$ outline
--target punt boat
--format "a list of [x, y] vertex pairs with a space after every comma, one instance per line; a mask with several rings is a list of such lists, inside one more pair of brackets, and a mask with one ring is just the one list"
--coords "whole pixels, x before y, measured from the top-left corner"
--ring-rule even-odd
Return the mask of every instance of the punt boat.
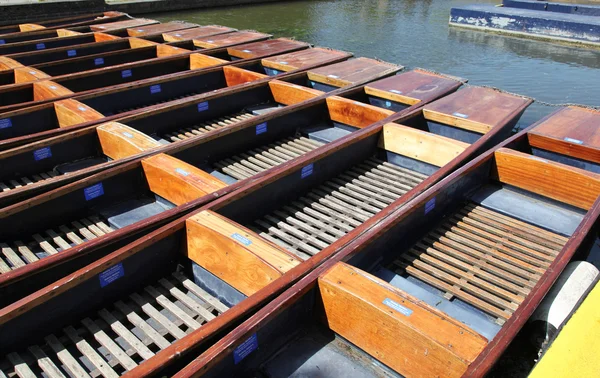
[[[598, 234], [600, 176], [596, 173], [533, 155], [527, 142], [544, 133], [552, 141], [547, 151], [563, 155], [564, 132], [574, 119], [564, 113], [580, 112], [571, 108], [554, 115], [535, 128], [526, 130], [471, 162], [344, 246], [335, 256], [262, 309], [174, 376], [178, 377], [257, 376], [281, 377], [318, 375], [324, 377], [350, 376], [357, 377], [403, 376], [481, 377], [485, 375], [533, 312], [574, 254], [588, 252]], [[220, 285], [194, 277], [201, 288], [219, 287], [211, 293], [218, 298], [225, 292]], [[193, 231], [191, 219], [209, 230], [215, 223], [201, 222], [201, 213], [188, 220], [187, 232]], [[208, 247], [205, 241], [190, 243], [188, 235], [188, 257], [193, 253], [191, 247], [202, 246], [212, 252], [220, 247]], [[573, 143], [567, 156], [585, 154], [588, 148]], [[214, 217], [232, 214], [227, 204]], [[597, 127], [584, 140], [590, 143]], [[211, 264], [226, 263], [222, 260], [214, 259]], [[153, 365], [161, 362], [158, 356]]]
[[[139, 81], [132, 85], [119, 85], [102, 90], [23, 109], [3, 113], [0, 117], [6, 125], [0, 129], [0, 151], [41, 139], [50, 137], [102, 122], [133, 114], [152, 106], [167, 106], [167, 102], [234, 86], [240, 84], [265, 78], [264, 72], [269, 69], [260, 60], [245, 63], [235, 63], [230, 66], [211, 68], [200, 71], [192, 71], [179, 75], [169, 75]], [[339, 51], [319, 48], [313, 48], [286, 54], [288, 58], [304, 58], [294, 66], [290, 66], [291, 71], [283, 72], [270, 77], [277, 78], [323, 65], [339, 62], [350, 58], [351, 54]], [[49, 97], [66, 98], [58, 92], [53, 92]]]
[[[118, 118], [116, 122], [82, 128], [5, 151], [0, 153], [0, 161], [8, 168], [0, 174], [1, 189], [0, 202], [3, 206], [32, 196], [107, 168], [155, 151], [160, 146], [190, 138], [218, 128], [231, 126], [253, 115], [259, 115], [277, 110], [284, 105], [294, 104], [324, 94], [320, 91], [306, 90], [300, 86], [292, 86], [294, 96], [280, 100], [276, 99], [271, 85], [264, 79], [248, 87], [233, 87], [225, 91], [214, 92], [192, 97], [126, 117]], [[106, 153], [105, 127], [109, 130], [115, 127], [123, 129], [115, 135], [119, 138], [130, 138], [131, 148], [112, 155]], [[390, 64], [371, 60], [371, 65], [381, 68], [366, 76], [360, 76], [366, 80], [373, 80], [379, 77], [392, 74], [401, 68]], [[100, 118], [100, 114], [86, 107], [77, 114], [88, 119]], [[41, 164], [32, 164], [31, 157], [36, 151], [45, 151], [51, 155], [35, 161], [46, 160]], [[237, 70], [232, 74], [241, 76], [241, 81], [253, 81], [255, 77], [252, 72], [241, 72]], [[73, 109], [78, 110], [80, 105], [61, 103], [65, 111], [75, 119]], [[331, 130], [332, 136], [342, 135], [343, 130]], [[289, 78], [305, 78], [307, 73], [300, 73]], [[364, 66], [366, 59], [357, 59]], [[387, 111], [387, 116], [392, 115], [393, 111]], [[348, 61], [351, 66], [354, 61]], [[343, 61], [342, 67], [347, 67]]]
[[[231, 47], [205, 50], [200, 53], [179, 54], [175, 56], [161, 58], [145, 61], [129, 63], [91, 71], [55, 77], [49, 82], [39, 84], [35, 82], [11, 85], [6, 86], [0, 89], [0, 112], [3, 112], [46, 102], [56, 101], [59, 97], [73, 95], [73, 93], [90, 92], [120, 84], [129, 83], [143, 79], [205, 68], [232, 64], [236, 61], [237, 51]], [[309, 44], [282, 38], [240, 45], [247, 51], [251, 47], [254, 55], [237, 61], [242, 63], [265, 57], [308, 48]], [[48, 83], [57, 88], [54, 92], [47, 92], [43, 95], [36, 95], [36, 89], [40, 86], [48, 86]]]
[[[469, 88], [439, 100], [471, 94], [473, 101], [456, 109], [466, 111], [463, 106], [473, 110], [480, 105], [483, 118], [501, 120], [503, 124], [486, 135], [473, 145], [386, 120], [331, 142], [328, 146], [311, 152], [255, 180], [252, 184], [210, 203], [192, 215], [179, 219], [18, 301], [0, 310], [0, 322], [7, 331], [0, 336], [0, 351], [8, 357], [0, 365], [6, 375], [18, 368], [26, 372], [58, 370], [90, 374], [144, 376], [171, 372], [196, 356], [218, 336], [249, 315], [268, 300], [331, 256], [331, 251], [364, 233], [380, 217], [391, 214], [435, 177], [417, 171], [416, 163], [407, 168], [401, 155], [416, 162], [437, 160], [443, 172], [464, 163], [461, 159], [500, 135], [495, 133], [513, 122], [531, 101], [478, 88]], [[400, 119], [428, 125], [423, 117], [425, 106]], [[440, 147], [415, 157], [406, 140], [417, 150], [431, 143]], [[417, 133], [421, 138], [401, 138], [396, 132]], [[232, 159], [244, 160], [245, 145]], [[446, 105], [445, 113], [449, 118], [455, 112]], [[457, 126], [436, 122], [436, 128]], [[163, 155], [154, 155], [148, 159], [160, 159]], [[256, 126], [248, 131], [255, 135]]]
[[0, 27], [0, 41], [4, 41], [2, 44], [16, 43], [36, 39], [49, 38], [61, 36], [56, 32], [59, 30], [74, 30], [89, 28], [90, 25], [97, 24], [120, 21], [130, 19], [129, 15], [119, 12], [104, 12], [81, 17], [77, 20], [73, 18], [73, 22], [68, 22], [67, 18], [54, 20], [44, 23], [11, 25]]

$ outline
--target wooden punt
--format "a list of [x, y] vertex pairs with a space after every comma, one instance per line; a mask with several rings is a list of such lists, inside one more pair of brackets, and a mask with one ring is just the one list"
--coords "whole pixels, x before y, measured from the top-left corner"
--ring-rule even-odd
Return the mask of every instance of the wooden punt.
[[[262, 52], [251, 58], [236, 60], [229, 54], [226, 48], [219, 48], [206, 50], [201, 53], [178, 54], [177, 56], [159, 58], [145, 61], [129, 63], [101, 69], [61, 76], [53, 77], [51, 81], [40, 83], [30, 83], [8, 85], [0, 89], [0, 112], [4, 112], [38, 104], [57, 100], [64, 95], [72, 97], [74, 93], [91, 92], [117, 85], [155, 77], [218, 66], [229, 65], [235, 62], [243, 63], [269, 56], [308, 48], [310, 44], [281, 38], [272, 41], [255, 42], [269, 46], [268, 50], [260, 49]], [[56, 91], [43, 91], [42, 95], [38, 89], [39, 86], [47, 87], [52, 86], [58, 88], [58, 94], [52, 93]]]
[[[82, 23], [90, 22], [91, 23], [97, 23], [109, 19], [116, 21], [114, 18], [128, 18], [128, 15], [120, 12], [99, 12], [97, 13], [93, 13], [74, 16], [42, 20], [32, 20], [30, 23], [41, 26], [47, 29], [52, 28], [62, 28], [70, 26], [74, 24], [79, 26]], [[21, 32], [28, 27], [21, 27], [26, 24], [15, 24], [10, 25], [0, 26], [0, 36], [8, 33]]]
[[127, 29], [127, 34], [131, 37], [143, 37], [148, 35], [152, 35], [165, 33], [170, 32], [186, 30], [187, 29], [197, 28], [201, 25], [199, 25], [192, 23], [176, 21], [167, 22], [167, 23], [148, 25], [137, 27]]
[[[71, 32], [70, 35], [65, 35], [60, 31], [56, 32], [62, 35], [55, 37], [9, 44], [0, 45], [0, 55], [9, 55], [63, 47], [66, 47], [110, 40], [121, 38], [104, 33], [75, 33]], [[70, 56], [64, 57], [69, 58]]]
[[[498, 147], [485, 153], [431, 188], [345, 245], [338, 243], [338, 253], [234, 330], [178, 373], [174, 377], [259, 376], [281, 377], [310, 375], [316, 371], [322, 376], [404, 376], [481, 377], [485, 375], [533, 312], [574, 254], [587, 254], [597, 238], [600, 212], [600, 176], [595, 173], [532, 155], [527, 141], [534, 133], [525, 130]], [[559, 139], [569, 121], [551, 136]], [[582, 153], [586, 149], [573, 146], [572, 154]], [[569, 119], [563, 114], [554, 115], [554, 121]]]
[[[101, 173], [59, 189], [3, 209], [0, 224], [19, 224], [16, 219], [24, 219], [19, 229], [6, 229], [0, 240], [17, 255], [20, 260], [6, 260], [0, 257], [0, 262], [12, 268], [0, 274], [1, 307], [31, 291], [73, 270], [74, 264], [80, 266], [107, 251], [109, 245], [132, 239], [131, 235], [156, 226], [192, 208], [190, 201], [197, 207], [243, 185], [246, 179], [255, 179], [268, 173], [271, 169], [308, 153], [328, 143], [324, 135], [330, 140], [367, 126], [394, 114], [390, 111], [335, 96], [317, 99], [322, 92], [275, 80], [228, 95], [217, 96], [141, 119], [131, 120], [131, 124], [153, 134], [152, 141], [168, 137], [175, 130], [187, 125], [190, 131], [179, 132], [169, 138], [184, 140], [154, 151], [161, 153]], [[123, 123], [112, 122], [87, 131], [72, 143], [83, 151], [81, 157], [90, 155], [89, 141], [101, 145], [94, 163], [112, 167], [116, 164], [97, 158], [103, 154], [116, 159], [137, 153], [142, 149], [132, 150], [131, 143], [144, 135]], [[95, 220], [102, 223], [98, 226], [105, 236], [92, 240], [74, 226]], [[18, 255], [18, 245], [8, 239], [16, 238], [36, 255]], [[50, 151], [51, 155], [40, 162], [61, 154], [56, 144]], [[44, 220], [26, 215], [40, 213], [49, 214]], [[343, 127], [350, 130], [335, 135], [335, 128]], [[316, 100], [293, 106], [311, 96]], [[78, 160], [74, 163], [79, 169], [86, 161]], [[164, 123], [175, 118], [179, 118], [178, 122]], [[79, 239], [69, 236], [72, 231]], [[268, 112], [276, 107], [282, 110]]]
[[[168, 102], [200, 94], [231, 87], [248, 82], [262, 79], [267, 77], [260, 72], [265, 72], [265, 67], [257, 60], [249, 63], [236, 63], [229, 67], [218, 67], [201, 71], [193, 71], [180, 75], [171, 75], [140, 81], [130, 85], [121, 85], [104, 90], [77, 96], [70, 99], [60, 96], [65, 91], [53, 93], [58, 97], [56, 102], [4, 113], [0, 117], [8, 126], [0, 129], [0, 150], [4, 150], [41, 139], [47, 138], [105, 121], [113, 120], [136, 113], [146, 108], [160, 106], [168, 106]], [[350, 58], [351, 54], [339, 51], [317, 48], [302, 50], [292, 54], [304, 55], [309, 51], [313, 59], [306, 60], [293, 71], [285, 72], [270, 77], [279, 78], [322, 65], [338, 62]], [[86, 110], [84, 115], [76, 106], [62, 107], [62, 103], [83, 105]], [[91, 108], [102, 116], [92, 118], [88, 116], [87, 108]]]
[[[76, 368], [93, 375], [102, 367], [105, 374], [141, 376], [172, 373], [203, 351], [210, 342], [292, 283], [330, 257], [334, 247], [363, 233], [377, 220], [372, 215], [380, 209], [387, 215], [398, 209], [403, 191], [412, 186], [421, 187], [428, 176], [389, 162], [384, 126], [417, 132], [411, 127], [385, 123], [388, 119], [333, 142], [328, 146], [308, 153], [253, 181], [250, 185], [212, 202], [193, 214], [171, 223], [70, 275], [0, 310], [0, 322], [6, 330], [26, 329], [25, 337], [7, 333], [0, 335], [0, 350], [13, 358], [0, 364], [5, 374], [11, 374], [15, 367], [37, 371], [42, 369], [28, 348], [38, 346], [57, 369], [73, 369], [73, 365], [64, 363], [65, 359], [82, 361]], [[203, 318], [202, 308], [187, 298], [194, 298], [195, 293], [208, 294], [205, 303], [218, 299], [224, 312], [214, 312], [215, 318]], [[137, 331], [142, 328], [168, 335], [171, 342], [157, 345], [151, 337]], [[268, 223], [282, 234], [291, 235], [280, 239], [269, 231], [260, 231], [261, 223]], [[45, 340], [62, 340], [60, 350], [70, 351], [59, 356]], [[146, 346], [159, 353], [153, 356], [129, 345], [142, 345], [147, 340]], [[463, 143], [431, 134], [432, 138], [459, 146]], [[523, 100], [513, 113], [516, 118], [530, 101]], [[108, 312], [114, 317], [107, 320], [100, 315]], [[301, 238], [306, 242], [296, 243], [291, 238]], [[367, 177], [373, 172], [381, 181]], [[180, 325], [181, 334], [170, 324]], [[325, 199], [320, 191], [331, 192]], [[455, 155], [450, 153], [447, 157], [452, 162]], [[405, 141], [394, 145], [401, 149]], [[154, 155], [149, 159], [158, 159], [162, 155]], [[290, 222], [285, 227], [281, 218]], [[131, 341], [123, 343], [124, 335]], [[138, 342], [129, 335], [136, 335]], [[422, 113], [410, 117], [422, 117]]]

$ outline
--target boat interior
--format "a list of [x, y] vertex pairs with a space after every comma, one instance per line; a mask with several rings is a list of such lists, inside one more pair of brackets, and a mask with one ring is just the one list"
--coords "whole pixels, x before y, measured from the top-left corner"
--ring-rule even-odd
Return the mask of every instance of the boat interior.
[[[582, 243], [577, 233], [594, 205], [600, 185], [598, 175], [559, 163], [540, 159], [528, 153], [507, 148], [498, 148], [468, 170], [462, 170], [414, 200], [414, 205], [389, 217], [372, 235], [348, 247], [321, 269], [304, 280], [305, 287], [292, 288], [281, 302], [269, 310], [273, 315], [260, 322], [253, 331], [242, 335], [233, 352], [220, 349], [216, 364], [205, 376], [263, 376], [276, 377], [309, 376], [317, 372], [323, 377], [433, 376], [461, 377], [493, 338], [504, 331], [508, 321], [520, 311], [545, 274], [559, 275], [561, 269], [556, 264], [565, 257], [567, 242]], [[255, 318], [263, 319], [264, 314], [258, 313]]]
[[79, 33], [60, 29], [55, 31], [57, 37], [51, 38], [37, 39], [33, 41], [27, 41], [16, 43], [4, 44], [0, 45], [0, 55], [10, 55], [42, 50], [67, 47], [71, 46], [119, 39], [119, 37], [110, 35], [103, 33]]

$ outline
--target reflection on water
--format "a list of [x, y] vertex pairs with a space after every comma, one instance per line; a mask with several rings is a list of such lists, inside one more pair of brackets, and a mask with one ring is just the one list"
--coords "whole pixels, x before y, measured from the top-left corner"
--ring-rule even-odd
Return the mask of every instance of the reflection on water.
[[[357, 56], [374, 57], [409, 67], [423, 67], [469, 79], [470, 84], [493, 86], [554, 103], [572, 102], [600, 106], [600, 49], [586, 49], [550, 43], [448, 27], [450, 7], [472, 3], [497, 4], [500, 0], [328, 0], [312, 0], [175, 12], [151, 16], [162, 21], [182, 20], [203, 24], [220, 24], [242, 29], [253, 29], [279, 36], [291, 37], [318, 45], [352, 52]], [[518, 126], [523, 127], [537, 120], [555, 109], [534, 105], [527, 110]]]

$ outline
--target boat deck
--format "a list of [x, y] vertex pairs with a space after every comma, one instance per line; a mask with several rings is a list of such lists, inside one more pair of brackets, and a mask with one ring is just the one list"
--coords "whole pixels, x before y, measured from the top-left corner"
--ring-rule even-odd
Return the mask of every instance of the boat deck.
[[215, 130], [232, 125], [239, 122], [252, 118], [254, 116], [251, 112], [243, 111], [242, 112], [220, 117], [219, 118], [207, 121], [188, 127], [180, 129], [179, 130], [161, 135], [164, 139], [171, 142], [175, 142], [183, 140]]
[[0, 182], [0, 192], [5, 192], [36, 183], [42, 181], [56, 177], [58, 174], [52, 170], [47, 172], [41, 172], [38, 174], [34, 174], [27, 176], [20, 177], [15, 179], [11, 179], [5, 182]]
[[95, 314], [64, 327], [61, 333], [56, 332], [46, 335], [39, 344], [29, 346], [28, 350], [10, 353], [0, 364], [0, 376], [15, 377], [29, 377], [45, 375], [52, 378], [69, 376], [88, 377], [116, 377], [125, 373], [214, 318], [227, 311], [228, 307], [202, 289], [181, 272], [175, 272], [170, 276], [165, 277], [139, 291], [125, 295], [111, 305], [98, 310]]
[[457, 298], [494, 317], [499, 325], [510, 318], [552, 263], [568, 239], [562, 236], [474, 203], [468, 203], [440, 224], [395, 261], [390, 269], [400, 274], [405, 273], [429, 284], [445, 293], [444, 297], [449, 300]]
[[33, 234], [28, 241], [17, 240], [9, 242], [3, 241], [0, 245], [2, 252], [0, 256], [0, 274], [8, 273], [12, 270], [23, 267], [40, 259], [57, 253], [114, 231], [100, 215], [91, 215], [55, 227], [51, 227], [44, 231], [43, 235], [40, 233]]
[[424, 180], [428, 176], [372, 157], [315, 188], [305, 195], [291, 202], [270, 214], [256, 220], [248, 227], [263, 237], [283, 247], [304, 259], [314, 255], [370, 218]]

